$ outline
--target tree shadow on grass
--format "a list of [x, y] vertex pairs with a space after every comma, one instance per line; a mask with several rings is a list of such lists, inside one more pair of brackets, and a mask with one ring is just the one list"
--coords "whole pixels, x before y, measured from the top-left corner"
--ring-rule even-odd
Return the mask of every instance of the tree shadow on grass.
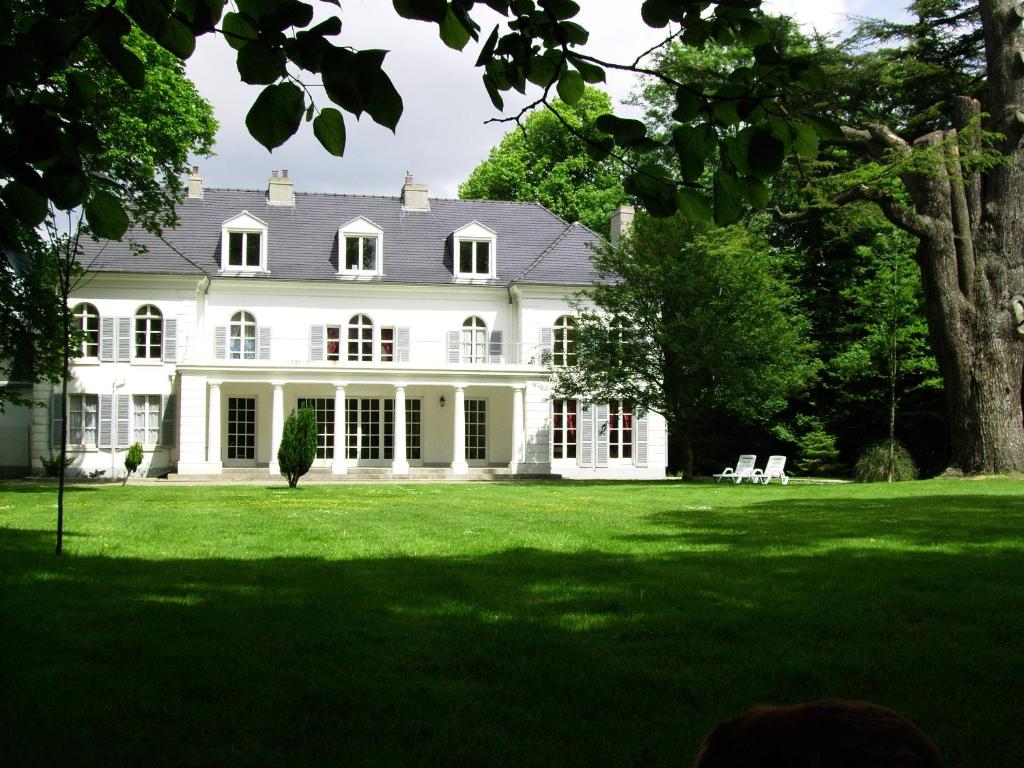
[[[788, 702], [831, 696], [871, 699], [894, 707], [914, 718], [946, 750], [949, 765], [1019, 765], [1023, 750], [1017, 689], [1006, 682], [1024, 677], [1017, 643], [1024, 621], [1015, 575], [1024, 572], [1021, 550], [910, 551], [851, 548], [811, 554], [778, 551], [774, 537], [734, 546], [733, 517], [697, 522], [728, 545], [641, 556], [593, 551], [559, 552], [521, 548], [475, 556], [354, 559], [158, 560], [46, 555], [50, 532], [0, 529], [1, 752], [12, 765], [688, 765], [710, 725], [759, 701]], [[669, 517], [654, 515], [655, 528], [680, 524]]]

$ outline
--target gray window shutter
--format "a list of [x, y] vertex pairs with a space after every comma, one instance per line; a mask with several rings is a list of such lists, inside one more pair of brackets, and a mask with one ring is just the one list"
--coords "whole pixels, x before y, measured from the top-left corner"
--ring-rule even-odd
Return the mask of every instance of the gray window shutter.
[[117, 361], [122, 362], [129, 362], [131, 359], [132, 336], [131, 329], [132, 318], [128, 317], [120, 317], [116, 318], [117, 330], [116, 328]]
[[177, 362], [177, 318], [166, 318], [163, 323], [163, 350], [162, 359], [166, 362]]
[[215, 358], [218, 359], [226, 359], [227, 335], [227, 326], [215, 326], [214, 336]]
[[410, 329], [407, 327], [399, 327], [395, 329], [395, 346], [396, 350], [395, 357], [396, 362], [409, 362], [410, 356]]
[[162, 401], [160, 439], [160, 445], [171, 447], [175, 446], [175, 433], [177, 410], [176, 395], [173, 393], [163, 396]]
[[540, 343], [541, 363], [546, 364], [550, 363], [553, 355], [553, 328], [549, 327], [542, 327], [540, 330]]
[[269, 360], [271, 356], [271, 327], [258, 327], [258, 360]]
[[607, 402], [594, 405], [595, 434], [596, 440], [596, 449], [595, 466], [600, 467], [608, 467], [609, 441], [608, 429], [609, 407]]
[[579, 438], [578, 462], [580, 467], [594, 467], [594, 415], [591, 403], [579, 402], [578, 430]]
[[116, 398], [116, 444], [118, 448], [127, 448], [131, 443], [131, 419], [130, 417], [131, 395], [118, 395]]
[[447, 359], [449, 363], [460, 363], [460, 331], [449, 331], [447, 334]]
[[503, 346], [503, 332], [500, 330], [492, 330], [490, 334], [489, 345], [489, 362], [493, 364], [497, 364], [502, 362]]
[[310, 360], [316, 362], [325, 360], [325, 326], [321, 325], [312, 325], [310, 328]]
[[110, 448], [112, 444], [113, 411], [111, 394], [101, 394], [99, 397], [99, 433], [98, 442], [100, 448]]
[[634, 459], [636, 467], [646, 467], [648, 463], [648, 414], [644, 413], [642, 417], [638, 417], [634, 416]]
[[102, 317], [100, 320], [100, 359], [104, 362], [115, 362], [115, 318], [111, 317]]
[[60, 392], [52, 392], [51, 397], [50, 413], [51, 419], [51, 451], [56, 452], [60, 450], [63, 436], [63, 427], [64, 405], [63, 399]]

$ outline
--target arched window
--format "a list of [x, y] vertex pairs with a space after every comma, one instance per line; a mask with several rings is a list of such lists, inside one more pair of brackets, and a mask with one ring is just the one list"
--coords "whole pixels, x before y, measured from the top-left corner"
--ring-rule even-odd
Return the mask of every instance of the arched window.
[[373, 324], [368, 316], [360, 314], [352, 317], [349, 322], [348, 329], [348, 361], [373, 361]]
[[144, 305], [138, 309], [135, 315], [135, 358], [161, 359], [162, 346], [162, 315], [159, 309], [152, 305]]
[[95, 307], [88, 303], [81, 303], [74, 307], [72, 311], [77, 327], [82, 334], [81, 344], [78, 356], [82, 358], [99, 358], [99, 314]]
[[553, 330], [553, 365], [558, 366], [571, 366], [576, 364], [576, 319], [570, 316], [561, 316], [556, 320]]
[[487, 363], [487, 334], [485, 322], [480, 317], [472, 316], [464, 321], [461, 332], [462, 362], [471, 363]]
[[245, 311], [239, 311], [232, 316], [230, 326], [230, 359], [256, 360], [256, 323], [253, 315]]

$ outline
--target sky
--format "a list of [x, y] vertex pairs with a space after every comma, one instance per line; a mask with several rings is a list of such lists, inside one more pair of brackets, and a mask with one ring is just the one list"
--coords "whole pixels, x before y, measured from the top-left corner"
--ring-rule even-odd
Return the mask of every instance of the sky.
[[[213, 158], [194, 158], [207, 187], [264, 189], [272, 170], [288, 170], [297, 191], [398, 195], [407, 172], [429, 187], [431, 197], [457, 197], [458, 186], [513, 126], [486, 121], [513, 115], [532, 99], [507, 97], [504, 115], [495, 111], [480, 81], [481, 70], [474, 67], [480, 44], [473, 41], [461, 52], [450, 50], [440, 41], [435, 24], [400, 19], [387, 0], [342, 0], [343, 31], [335, 41], [360, 49], [377, 48], [389, 50], [384, 67], [404, 100], [404, 112], [395, 133], [374, 123], [366, 114], [358, 121], [346, 112], [347, 144], [344, 158], [331, 157], [313, 137], [310, 124], [303, 123], [297, 135], [271, 153], [249, 136], [243, 120], [261, 87], [240, 83], [233, 52], [221, 38], [203, 36], [186, 69], [201, 94], [213, 104], [220, 126]], [[605, 60], [628, 63], [662, 39], [666, 31], [646, 28], [639, 15], [640, 0], [579, 0], [583, 9], [576, 19], [592, 33], [586, 52]], [[892, 0], [764, 0], [765, 10], [795, 17], [807, 31], [842, 32], [857, 16], [892, 17]], [[632, 74], [610, 71], [604, 87], [611, 95], [618, 114], [628, 115], [631, 108], [620, 105], [638, 85]], [[480, 15], [483, 41], [498, 18]], [[325, 96], [317, 103], [329, 105]]]

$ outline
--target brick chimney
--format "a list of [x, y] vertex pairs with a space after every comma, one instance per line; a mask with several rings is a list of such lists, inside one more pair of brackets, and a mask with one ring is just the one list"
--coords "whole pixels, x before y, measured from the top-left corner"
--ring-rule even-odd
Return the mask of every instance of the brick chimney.
[[610, 241], [613, 246], [617, 246], [621, 237], [626, 234], [631, 227], [635, 214], [635, 209], [631, 206], [622, 205], [618, 207], [613, 213], [610, 219]]
[[428, 186], [424, 184], [418, 184], [414, 183], [412, 174], [407, 172], [401, 195], [402, 205], [403, 211], [414, 212], [429, 212], [430, 208], [428, 196]]
[[192, 171], [187, 180], [187, 199], [203, 199], [204, 196], [202, 178], [199, 172], [199, 165], [192, 166]]
[[274, 169], [268, 183], [267, 202], [271, 205], [294, 206], [295, 202], [293, 181], [288, 176], [288, 170], [282, 170], [279, 177], [278, 171]]

